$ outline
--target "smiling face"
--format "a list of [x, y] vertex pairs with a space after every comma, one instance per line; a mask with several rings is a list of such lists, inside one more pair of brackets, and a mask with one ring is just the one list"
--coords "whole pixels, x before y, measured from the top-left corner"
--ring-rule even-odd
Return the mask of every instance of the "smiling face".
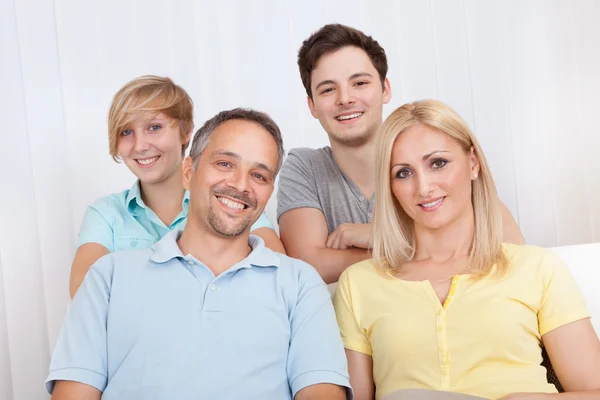
[[190, 205], [188, 224], [192, 223], [221, 236], [238, 236], [245, 232], [249, 232], [250, 227], [259, 217], [271, 196], [274, 187], [275, 173], [279, 161], [278, 148], [273, 136], [258, 123], [241, 120], [229, 120], [219, 125], [211, 135], [205, 148], [200, 155], [195, 170], [190, 157], [186, 158], [184, 165], [184, 187], [190, 191]]
[[356, 47], [348, 46], [331, 53], [323, 55], [319, 60], [311, 74], [311, 81], [312, 99], [308, 97], [308, 105], [313, 117], [318, 118], [321, 124], [329, 136], [331, 141], [350, 146], [357, 146], [369, 141], [374, 135], [382, 121], [383, 104], [389, 103], [391, 92], [388, 80], [385, 80], [383, 87], [378, 73], [365, 51]]
[[466, 152], [457, 140], [446, 134], [422, 124], [418, 124], [408, 128], [398, 135], [393, 146], [390, 165], [392, 193], [404, 211], [414, 222], [415, 226], [420, 226], [430, 229], [442, 228], [473, 211], [471, 196], [472, 189], [471, 182], [476, 179], [479, 168], [479, 160], [472, 149]]
[[183, 139], [177, 121], [160, 112], [156, 115], [144, 114], [121, 132], [117, 140], [117, 148], [120, 157], [134, 175], [144, 184], [154, 184], [162, 182], [172, 176], [180, 168], [183, 158], [182, 151]]

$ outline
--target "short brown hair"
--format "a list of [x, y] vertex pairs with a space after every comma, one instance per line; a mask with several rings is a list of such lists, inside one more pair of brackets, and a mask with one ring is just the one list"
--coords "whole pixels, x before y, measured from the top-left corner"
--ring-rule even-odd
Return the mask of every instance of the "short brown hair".
[[268, 132], [272, 135], [276, 143], [278, 151], [278, 164], [276, 168], [275, 174], [279, 173], [285, 153], [283, 145], [283, 141], [280, 129], [271, 117], [265, 113], [251, 109], [245, 108], [236, 108], [231, 110], [221, 111], [213, 117], [205, 122], [203, 126], [196, 131], [189, 154], [193, 162], [194, 170], [197, 166], [199, 157], [206, 148], [210, 138], [218, 126], [230, 120], [242, 120], [256, 123], [262, 126]]
[[114, 160], [118, 162], [120, 158], [117, 148], [118, 137], [132, 123], [139, 119], [143, 114], [152, 113], [162, 113], [177, 121], [181, 136], [184, 141], [182, 148], [182, 154], [189, 144], [188, 135], [193, 131], [193, 103], [187, 92], [168, 78], [151, 75], [145, 75], [134, 79], [126, 84], [114, 95], [108, 116], [109, 144], [109, 151]]
[[312, 100], [311, 79], [311, 74], [320, 58], [324, 55], [334, 52], [344, 47], [351, 46], [361, 49], [367, 54], [378, 73], [383, 87], [388, 71], [387, 57], [384, 50], [378, 42], [371, 37], [356, 29], [340, 24], [328, 24], [321, 28], [304, 41], [298, 53], [298, 65], [302, 82], [305, 88], [307, 94]]

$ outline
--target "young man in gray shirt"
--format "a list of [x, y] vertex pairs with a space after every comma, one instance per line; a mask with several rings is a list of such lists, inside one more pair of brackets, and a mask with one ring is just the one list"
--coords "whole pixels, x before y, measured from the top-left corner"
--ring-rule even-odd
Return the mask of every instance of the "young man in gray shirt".
[[[305, 40], [298, 53], [298, 64], [302, 81], [307, 93], [309, 109], [313, 117], [318, 119], [328, 135], [331, 145], [320, 149], [298, 148], [290, 151], [280, 174], [277, 197], [278, 203], [277, 212], [281, 238], [289, 255], [303, 260], [314, 266], [327, 284], [336, 282], [344, 269], [355, 263], [371, 257], [369, 246], [375, 187], [375, 137], [382, 120], [383, 105], [391, 100], [391, 88], [387, 76], [388, 66], [385, 51], [374, 39], [355, 29], [340, 24], [331, 24], [323, 27]], [[505, 241], [524, 244], [523, 236], [507, 208], [503, 206]]]

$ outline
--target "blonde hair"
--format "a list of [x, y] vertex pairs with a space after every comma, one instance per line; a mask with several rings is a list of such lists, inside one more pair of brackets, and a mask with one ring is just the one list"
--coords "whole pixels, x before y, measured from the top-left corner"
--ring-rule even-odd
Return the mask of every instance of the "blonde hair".
[[390, 167], [392, 150], [396, 139], [401, 133], [410, 127], [422, 124], [448, 135], [458, 141], [464, 151], [469, 153], [472, 146], [480, 162], [479, 177], [472, 182], [472, 199], [475, 226], [474, 235], [469, 257], [468, 271], [476, 278], [489, 274], [494, 266], [499, 274], [504, 273], [507, 267], [507, 261], [502, 249], [502, 235], [503, 231], [500, 205], [493, 178], [480, 145], [464, 120], [446, 104], [435, 100], [423, 100], [403, 105], [397, 109], [384, 121], [379, 131], [376, 152], [377, 161], [376, 200], [373, 221], [373, 255], [378, 265], [387, 272], [393, 274], [401, 265], [414, 259], [416, 250], [414, 232], [414, 222], [404, 211], [391, 191], [391, 174]]
[[185, 153], [193, 127], [193, 103], [187, 92], [168, 78], [150, 75], [145, 75], [134, 79], [126, 84], [114, 95], [108, 116], [109, 144], [109, 151], [114, 160], [118, 162], [120, 158], [117, 147], [119, 135], [127, 128], [146, 114], [155, 114], [162, 113], [177, 121], [183, 143], [181, 154]]

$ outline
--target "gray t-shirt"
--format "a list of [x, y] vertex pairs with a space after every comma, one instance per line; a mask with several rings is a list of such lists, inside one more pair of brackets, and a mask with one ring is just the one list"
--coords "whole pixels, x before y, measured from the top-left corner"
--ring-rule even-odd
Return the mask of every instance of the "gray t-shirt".
[[370, 223], [372, 218], [374, 199], [366, 199], [356, 184], [341, 171], [335, 161], [330, 146], [318, 149], [302, 148], [291, 149], [284, 163], [279, 176], [277, 199], [277, 220], [287, 211], [298, 208], [315, 208], [321, 210], [325, 216], [330, 234], [340, 225], [344, 223]]

